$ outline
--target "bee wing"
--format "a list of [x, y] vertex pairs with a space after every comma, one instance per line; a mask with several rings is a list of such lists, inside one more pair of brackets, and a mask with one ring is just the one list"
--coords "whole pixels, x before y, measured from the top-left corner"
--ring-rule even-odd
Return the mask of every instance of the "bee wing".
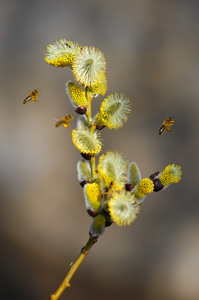
[[69, 126], [67, 120], [66, 122], [65, 117], [58, 117], [53, 119], [56, 121], [55, 127], [58, 127], [62, 125], [65, 127], [69, 127], [70, 128], [70, 126]]
[[57, 117], [53, 119], [57, 121], [55, 126], [58, 127], [62, 125], [65, 127], [69, 127], [69, 128], [71, 127], [67, 124], [72, 120], [73, 116], [71, 115], [67, 115], [63, 117]]
[[59, 117], [55, 117], [52, 119], [56, 121], [55, 127], [58, 127], [62, 125], [63, 123], [63, 118]]

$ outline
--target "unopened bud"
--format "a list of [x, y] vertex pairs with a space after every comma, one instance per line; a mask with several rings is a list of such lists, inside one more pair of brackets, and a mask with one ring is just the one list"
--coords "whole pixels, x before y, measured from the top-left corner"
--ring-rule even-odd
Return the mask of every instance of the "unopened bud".
[[98, 213], [99, 212], [96, 212], [92, 210], [88, 209], [87, 211], [90, 216], [92, 217], [96, 217]]
[[96, 129], [101, 130], [107, 126], [101, 125], [96, 125]]
[[92, 156], [89, 154], [85, 153], [81, 153], [81, 156], [86, 160], [90, 160]]
[[80, 182], [80, 184], [83, 188], [85, 184], [90, 183], [88, 180], [83, 180], [85, 181]]
[[127, 191], [131, 191], [133, 189], [133, 185], [131, 184], [125, 184], [125, 190]]
[[158, 176], [160, 172], [158, 171], [154, 173], [149, 176], [149, 179], [153, 180], [154, 179]]
[[105, 227], [109, 227], [113, 222], [111, 219], [109, 210], [105, 208], [102, 210], [102, 214], [104, 215], [105, 219]]
[[163, 189], [164, 187], [165, 186], [161, 183], [160, 179], [155, 179], [153, 180], [154, 186], [154, 190], [152, 191], [157, 192]]
[[97, 238], [104, 232], [105, 226], [105, 217], [103, 215], [99, 214], [93, 219], [93, 221], [90, 228], [89, 235], [92, 237]]
[[86, 113], [87, 109], [85, 106], [79, 106], [75, 109], [76, 113], [77, 113], [81, 115], [84, 115]]
[[106, 220], [105, 225], [105, 227], [108, 227], [113, 224], [113, 222], [110, 218], [109, 220]]

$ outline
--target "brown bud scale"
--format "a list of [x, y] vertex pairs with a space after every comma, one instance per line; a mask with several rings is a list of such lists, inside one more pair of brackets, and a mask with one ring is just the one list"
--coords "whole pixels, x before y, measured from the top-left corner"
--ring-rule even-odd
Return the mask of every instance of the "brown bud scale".
[[86, 113], [87, 109], [87, 108], [83, 106], [79, 106], [75, 109], [76, 113], [77, 113], [81, 115], [84, 115]]
[[155, 179], [153, 180], [154, 186], [154, 190], [152, 191], [157, 192], [163, 189], [164, 188], [164, 184], [163, 186], [160, 180], [161, 179]]

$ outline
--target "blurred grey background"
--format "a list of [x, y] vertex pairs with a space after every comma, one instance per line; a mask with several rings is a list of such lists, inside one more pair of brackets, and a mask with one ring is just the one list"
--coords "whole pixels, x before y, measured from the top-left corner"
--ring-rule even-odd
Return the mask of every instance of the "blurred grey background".
[[[73, 145], [71, 139], [71, 130], [62, 127], [55, 128], [54, 117], [74, 113], [65, 93], [64, 85], [66, 81], [73, 80], [72, 73], [69, 68], [56, 68], [47, 64], [43, 59], [46, 46], [62, 38], [77, 42], [83, 46], [94, 46], [104, 53], [107, 63], [108, 95], [116, 92], [125, 94], [132, 101], [132, 112], [127, 123], [118, 131], [105, 129], [101, 132], [104, 146], [102, 154], [109, 150], [117, 150], [124, 153], [130, 161], [136, 161], [144, 178], [155, 172], [163, 170], [166, 165], [174, 163], [181, 165], [183, 173], [182, 180], [162, 192], [150, 194], [142, 206], [138, 218], [131, 226], [119, 228], [114, 224], [106, 230], [77, 272], [71, 282], [71, 288], [65, 291], [61, 298], [73, 300], [79, 299], [156, 300], [194, 300], [199, 299], [199, 206], [197, 187], [198, 183], [199, 119], [199, 90], [198, 86], [199, 68], [199, 2], [182, 0], [100, 1], [85, 0], [61, 1], [22, 1], [0, 0], [0, 60], [1, 88], [0, 129], [0, 187], [1, 191], [0, 214], [0, 300], [48, 299], [50, 293], [55, 292], [69, 268], [69, 264], [74, 261], [87, 240], [91, 219], [86, 213], [81, 186], [77, 183], [76, 170], [76, 163], [80, 157], [78, 150]], [[175, 115], [175, 124], [171, 127], [172, 134], [165, 133], [159, 137], [158, 130], [164, 118]], [[31, 90], [40, 88], [39, 103], [29, 103], [23, 106], [23, 100]], [[93, 101], [94, 111], [98, 109], [103, 97], [98, 97]], [[76, 125], [76, 115], [71, 124], [72, 130]]]

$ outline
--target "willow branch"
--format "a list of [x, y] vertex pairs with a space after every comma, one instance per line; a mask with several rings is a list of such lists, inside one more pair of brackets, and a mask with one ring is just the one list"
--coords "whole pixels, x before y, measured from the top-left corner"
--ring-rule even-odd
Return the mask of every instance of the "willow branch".
[[97, 242], [97, 238], [93, 237], [90, 237], [86, 245], [81, 249], [81, 253], [80, 254], [76, 260], [71, 266], [70, 269], [65, 278], [57, 290], [54, 294], [50, 295], [50, 300], [55, 300], [59, 299], [59, 298], [66, 288], [70, 287], [70, 281], [77, 270], [84, 259], [89, 253], [89, 251], [93, 245]]

